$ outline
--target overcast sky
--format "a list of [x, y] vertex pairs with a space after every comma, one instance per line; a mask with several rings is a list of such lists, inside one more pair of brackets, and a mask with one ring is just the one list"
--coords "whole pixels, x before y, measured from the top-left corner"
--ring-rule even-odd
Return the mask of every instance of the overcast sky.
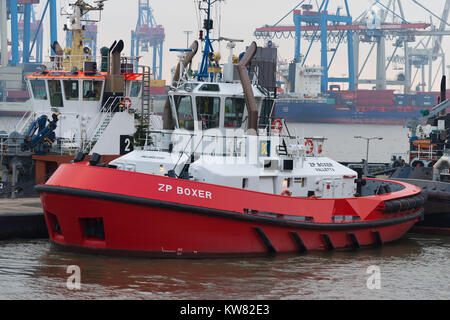
[[[245, 40], [244, 44], [238, 45], [236, 53], [243, 51], [248, 44], [255, 39], [253, 35], [255, 28], [268, 24], [272, 25], [298, 4], [299, 0], [227, 0], [220, 4], [221, 9], [213, 12], [216, 33], [219, 28], [219, 20], [221, 20], [220, 27], [221, 36]], [[166, 35], [166, 40], [164, 44], [163, 75], [164, 79], [170, 79], [170, 70], [177, 62], [176, 54], [169, 52], [169, 48], [181, 48], [186, 46], [186, 35], [182, 32], [188, 30], [195, 32], [190, 36], [191, 43], [198, 35], [199, 25], [197, 14], [198, 1], [190, 0], [150, 0], [150, 5], [153, 9], [156, 22], [164, 26]], [[110, 0], [105, 2], [105, 9], [102, 15], [102, 20], [99, 24], [98, 47], [109, 46], [115, 39], [123, 39], [126, 45], [124, 53], [130, 55], [130, 46], [131, 30], [136, 27], [138, 16], [138, 0]], [[406, 16], [407, 22], [429, 22], [431, 15], [409, 0], [402, 0]], [[283, 39], [281, 40], [274, 40], [279, 47], [279, 56], [284, 59], [291, 60], [294, 54], [294, 39]], [[346, 71], [346, 51], [344, 45], [340, 51], [330, 72], [333, 76], [341, 77]], [[348, 0], [351, 14], [355, 19], [375, 2], [370, 0]], [[441, 17], [445, 0], [419, 0], [423, 4]], [[318, 45], [309, 56], [308, 64], [320, 64]], [[343, 7], [344, 0], [331, 0], [329, 7], [329, 12], [335, 13], [337, 6]], [[375, 55], [368, 65], [366, 74], [368, 78], [374, 71]], [[363, 45], [360, 55], [362, 64], [369, 49], [369, 45]], [[152, 65], [151, 54], [144, 54], [143, 64]], [[280, 25], [293, 25], [292, 14], [283, 21]], [[65, 35], [60, 28], [58, 36], [60, 43], [64, 44]], [[225, 44], [222, 44], [223, 63], [228, 56]], [[393, 48], [392, 41], [387, 41], [388, 57]], [[449, 38], [444, 39], [444, 49], [450, 49]], [[58, 0], [60, 6], [67, 4], [69, 0]], [[305, 3], [312, 3], [321, 2], [321, 0], [306, 0]], [[66, 22], [64, 18], [60, 18], [59, 22], [61, 26]], [[258, 45], [264, 45], [263, 40], [257, 40]], [[386, 5], [390, 0], [380, 0]], [[92, 4], [93, 0], [85, 0]], [[306, 50], [306, 42], [302, 50]]]

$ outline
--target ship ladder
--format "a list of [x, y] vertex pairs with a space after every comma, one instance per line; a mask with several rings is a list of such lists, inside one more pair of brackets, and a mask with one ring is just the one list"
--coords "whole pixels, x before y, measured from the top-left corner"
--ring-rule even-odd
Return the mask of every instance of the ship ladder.
[[150, 122], [149, 119], [152, 112], [151, 107], [150, 85], [151, 83], [151, 71], [150, 67], [146, 66], [140, 66], [142, 69], [142, 91], [141, 100], [142, 104], [141, 109], [141, 126], [148, 128]]

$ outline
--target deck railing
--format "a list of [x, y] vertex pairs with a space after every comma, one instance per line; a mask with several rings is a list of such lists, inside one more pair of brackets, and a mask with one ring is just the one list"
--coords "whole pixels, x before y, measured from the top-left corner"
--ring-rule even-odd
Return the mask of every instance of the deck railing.
[[[55, 71], [71, 71], [76, 67], [77, 69], [84, 68], [85, 62], [96, 62], [99, 72], [102, 68], [102, 64], [109, 63], [104, 59], [106, 58], [101, 56], [85, 55], [54, 55], [50, 57], [50, 62], [46, 63], [47, 67]], [[121, 69], [122, 73], [135, 73], [140, 57], [129, 57], [121, 56], [121, 64], [126, 66], [125, 69]]]
[[[0, 136], [0, 164], [2, 159], [7, 156], [29, 156], [35, 154], [35, 152], [28, 149], [24, 149], [24, 138], [12, 138], [5, 136]], [[54, 142], [48, 154], [51, 155], [74, 155], [80, 150], [81, 142], [79, 139], [75, 139], [57, 138]]]
[[432, 145], [431, 144], [429, 148], [422, 148], [420, 144], [419, 144], [417, 148], [417, 150], [412, 150], [410, 151], [411, 157], [411, 159], [418, 158], [419, 160], [423, 160], [430, 161], [437, 160], [439, 150], [437, 149]]
[[[270, 149], [265, 150], [267, 156], [288, 155], [287, 147], [290, 145], [297, 145], [303, 147], [307, 140], [313, 140], [314, 144], [321, 145], [326, 139], [319, 137], [302, 139], [285, 131], [275, 135], [271, 134], [265, 136], [266, 129], [262, 128], [259, 136], [246, 135], [244, 130], [237, 134], [230, 130], [224, 134], [223, 130], [217, 130], [213, 129], [205, 131], [194, 132], [162, 130], [148, 132], [146, 138], [140, 139], [136, 141], [142, 150], [151, 151], [179, 153], [188, 155], [199, 154], [210, 156], [235, 157], [246, 157], [252, 154], [258, 154], [264, 157], [264, 152], [261, 148], [275, 148], [277, 154], [271, 153]], [[316, 147], [313, 153], [305, 152], [305, 156], [312, 156], [321, 154]], [[271, 141], [263, 147], [262, 144]]]

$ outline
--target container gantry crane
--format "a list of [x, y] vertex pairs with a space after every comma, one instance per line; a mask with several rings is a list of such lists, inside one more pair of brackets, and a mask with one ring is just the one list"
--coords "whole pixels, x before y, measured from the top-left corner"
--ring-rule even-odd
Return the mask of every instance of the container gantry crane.
[[[348, 83], [350, 90], [353, 90], [355, 86], [354, 81], [354, 52], [352, 38], [353, 38], [352, 19], [347, 0], [342, 1], [345, 7], [345, 15], [341, 15], [341, 10], [339, 7], [335, 14], [329, 13], [329, 0], [323, 0], [317, 9], [313, 10], [313, 5], [309, 4], [305, 4], [306, 0], [303, 0], [278, 22], [272, 26], [267, 26], [256, 29], [255, 34], [256, 38], [264, 38], [266, 39], [295, 37], [295, 44], [294, 61], [303, 65], [306, 63], [313, 43], [319, 40], [321, 47], [321, 65], [323, 70], [323, 74], [321, 82], [321, 90], [324, 91], [328, 90], [328, 82], [341, 82]], [[348, 53], [348, 77], [344, 78], [329, 78], [328, 73], [340, 44], [347, 41]], [[293, 12], [294, 26], [279, 26], [277, 25]], [[306, 40], [309, 44], [306, 54], [302, 57], [301, 52], [301, 47], [302, 39]], [[332, 42], [338, 43], [331, 57], [329, 57], [329, 44]], [[302, 10], [297, 9], [301, 7]]]
[[[37, 63], [42, 63], [43, 59], [43, 27], [39, 28], [41, 21], [36, 19], [35, 8], [31, 3], [27, 5], [23, 5], [23, 12], [19, 20], [19, 42], [23, 43], [21, 56], [24, 63], [27, 63], [31, 61], [33, 57], [31, 55], [33, 50], [30, 50], [30, 46], [32, 45], [32, 41], [36, 39], [34, 48], [36, 49], [35, 52], [34, 61]], [[25, 35], [29, 33], [28, 42], [25, 39]], [[31, 13], [31, 19], [27, 16]]]
[[[153, 49], [152, 58], [153, 58], [152, 69], [155, 79], [161, 80], [162, 78], [163, 44], [165, 39], [165, 31], [162, 25], [157, 25], [149, 0], [139, 0], [139, 6], [138, 8], [139, 12], [137, 25], [135, 30], [131, 32], [131, 57], [139, 56], [141, 52], [148, 52], [151, 48]], [[138, 66], [135, 65], [136, 71]]]
[[[415, 4], [431, 15], [430, 19], [434, 18], [439, 20], [439, 27], [433, 25], [431, 31], [422, 33], [422, 35], [429, 37], [423, 39], [413, 48], [409, 49], [408, 59], [409, 65], [408, 63], [409, 72], [412, 73], [412, 67], [416, 67], [416, 72], [411, 82], [414, 82], [419, 72], [421, 73], [421, 78], [416, 91], [431, 91], [441, 70], [442, 76], [446, 75], [446, 57], [445, 52], [442, 47], [442, 43], [444, 36], [450, 35], [450, 30], [446, 29], [450, 24], [447, 23], [449, 17], [450, 7], [450, 0], [446, 0], [442, 15], [443, 16], [438, 16], [418, 1], [412, 0]], [[435, 75], [433, 75], [434, 65], [440, 59], [440, 65]], [[426, 67], [428, 68], [428, 74], [427, 76]], [[426, 79], [428, 76], [428, 82]]]
[[[48, 14], [50, 23], [50, 38], [52, 42], [57, 41], [57, 27], [56, 0], [44, 0], [41, 6], [41, 1], [37, 0], [2, 0], [0, 3], [0, 32], [1, 58], [0, 79], [0, 102], [6, 101], [19, 102], [25, 101], [29, 99], [28, 91], [24, 85], [23, 76], [28, 73], [35, 71], [43, 63], [43, 23], [44, 19]], [[40, 6], [42, 9], [42, 14], [36, 16], [35, 11]]]
[[[50, 36], [52, 43], [57, 40], [57, 11], [56, 0], [46, 0], [42, 16], [37, 20], [34, 11], [34, 6], [40, 4], [40, 0], [6, 0], [6, 6], [2, 3], [0, 19], [1, 21], [2, 44], [9, 43], [4, 40], [7, 36], [8, 23], [7, 22], [8, 16], [10, 21], [11, 49], [11, 61], [8, 62], [12, 65], [16, 65], [22, 62], [29, 63], [34, 49], [36, 49], [35, 59], [38, 63], [42, 62], [43, 36], [43, 20], [47, 13], [50, 15]], [[9, 56], [7, 45], [2, 45], [2, 52], [2, 56]], [[22, 56], [20, 53], [20, 42], [22, 42]]]
[[[295, 38], [295, 45], [294, 60], [305, 65], [312, 45], [315, 41], [319, 41], [321, 45], [321, 62], [323, 73], [321, 89], [324, 91], [328, 90], [328, 82], [347, 82], [350, 90], [357, 89], [359, 84], [373, 84], [378, 89], [385, 89], [387, 85], [404, 85], [405, 93], [410, 91], [411, 85], [411, 76], [409, 72], [409, 65], [412, 54], [408, 43], [415, 42], [417, 36], [445, 36], [448, 32], [443, 29], [433, 31], [431, 23], [413, 23], [406, 20], [401, 0], [386, 0], [387, 4], [380, 0], [375, 0], [369, 8], [377, 7], [376, 13], [370, 9], [362, 14], [358, 19], [354, 20], [351, 16], [347, 0], [342, 1], [345, 9], [345, 15], [341, 14], [339, 6], [335, 14], [328, 13], [330, 0], [322, 0], [320, 4], [316, 2], [318, 8], [314, 10], [310, 1], [303, 0], [279, 21], [275, 24], [257, 28], [254, 34], [256, 38], [272, 39]], [[332, 78], [327, 75], [340, 44], [347, 42], [348, 58], [348, 78]], [[375, 46], [377, 47], [377, 71], [376, 79], [361, 79], [362, 73]], [[401, 60], [405, 65], [405, 74], [397, 79], [386, 81], [386, 71], [392, 62], [398, 62]], [[369, 43], [373, 46], [360, 69], [359, 56], [360, 43]], [[396, 42], [394, 53], [390, 58], [386, 60], [386, 39]], [[293, 16], [294, 26], [283, 26], [279, 25], [283, 20], [292, 14]], [[304, 56], [300, 52], [302, 40], [305, 40], [310, 43]], [[406, 58], [398, 59], [397, 49], [404, 47]], [[441, 43], [441, 39], [436, 43]]]

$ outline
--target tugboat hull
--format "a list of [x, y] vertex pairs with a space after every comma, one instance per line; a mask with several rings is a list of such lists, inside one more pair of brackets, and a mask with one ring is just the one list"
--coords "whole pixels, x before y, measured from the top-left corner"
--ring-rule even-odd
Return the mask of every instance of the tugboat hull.
[[[385, 195], [347, 199], [309, 199], [286, 197], [159, 176], [81, 165], [62, 165], [46, 185], [36, 187], [41, 196], [50, 237], [53, 243], [68, 248], [99, 253], [176, 258], [235, 256], [248, 256], [281, 253], [305, 252], [311, 250], [327, 250], [379, 245], [397, 240], [405, 234], [423, 215], [423, 199], [418, 188], [407, 185], [400, 191]], [[386, 203], [404, 198], [410, 207], [404, 211], [386, 211], [390, 206]]]

